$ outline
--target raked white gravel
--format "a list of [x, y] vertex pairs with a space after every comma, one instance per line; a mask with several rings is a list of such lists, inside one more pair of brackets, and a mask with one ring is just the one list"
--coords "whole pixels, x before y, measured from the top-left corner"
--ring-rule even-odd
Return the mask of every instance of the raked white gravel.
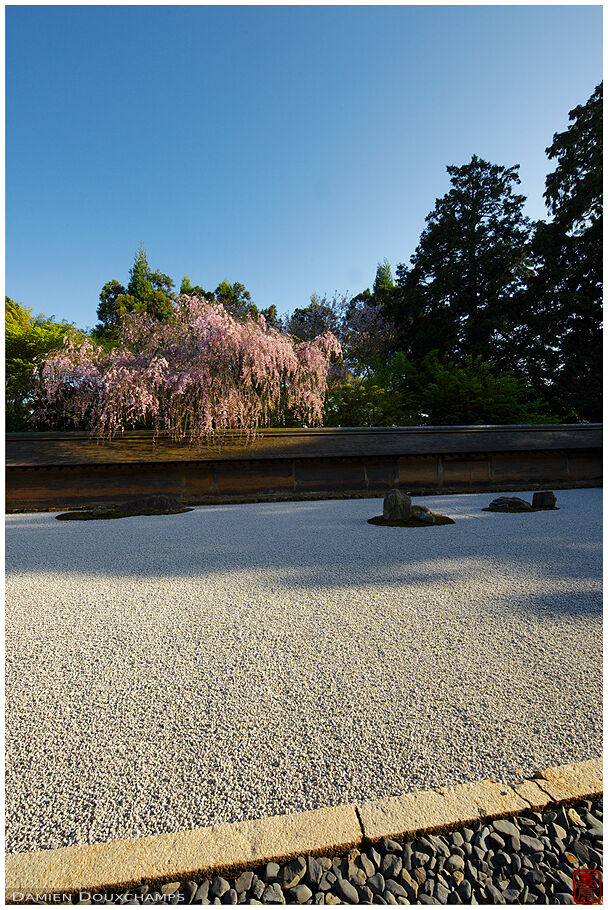
[[94, 522], [57, 522], [53, 513], [12, 515], [7, 518], [7, 849], [12, 852], [152, 834], [372, 798], [488, 777], [510, 782], [546, 766], [601, 755], [601, 490], [557, 491], [559, 510], [527, 514], [492, 514], [481, 510], [496, 494], [425, 497], [421, 502], [456, 519], [456, 525], [416, 530], [370, 526], [365, 519], [381, 513], [382, 499], [200, 507], [189, 513]]

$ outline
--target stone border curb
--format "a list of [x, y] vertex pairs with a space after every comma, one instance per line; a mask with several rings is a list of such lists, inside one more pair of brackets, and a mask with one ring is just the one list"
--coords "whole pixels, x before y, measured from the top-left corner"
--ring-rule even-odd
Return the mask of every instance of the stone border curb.
[[209, 877], [214, 874], [259, 866], [271, 861], [283, 861], [299, 855], [337, 853], [366, 841], [376, 841], [385, 837], [409, 839], [427, 832], [449, 830], [485, 818], [515, 815], [530, 809], [538, 810], [555, 803], [571, 803], [600, 796], [604, 790], [602, 758], [548, 768], [513, 786], [503, 785], [491, 780], [428, 791], [421, 791], [355, 805], [347, 805], [141, 838], [7, 855], [5, 861], [5, 903], [21, 903], [27, 895], [108, 891], [129, 888], [144, 882], [159, 884], [170, 881]]

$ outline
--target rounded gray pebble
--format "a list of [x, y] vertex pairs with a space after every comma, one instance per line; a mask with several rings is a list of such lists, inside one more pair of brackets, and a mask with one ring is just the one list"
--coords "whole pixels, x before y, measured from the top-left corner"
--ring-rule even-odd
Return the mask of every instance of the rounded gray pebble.
[[359, 902], [359, 895], [357, 889], [348, 881], [342, 878], [338, 878], [335, 885], [335, 889], [339, 896], [349, 903], [356, 904]]
[[276, 883], [267, 885], [262, 896], [262, 904], [285, 904], [286, 902], [281, 887]]
[[313, 894], [309, 887], [304, 884], [300, 884], [289, 890], [288, 897], [290, 903], [295, 901], [296, 902], [302, 904], [311, 899]]
[[385, 889], [385, 880], [381, 873], [376, 873], [368, 878], [367, 883], [368, 887], [377, 895], [382, 895]]

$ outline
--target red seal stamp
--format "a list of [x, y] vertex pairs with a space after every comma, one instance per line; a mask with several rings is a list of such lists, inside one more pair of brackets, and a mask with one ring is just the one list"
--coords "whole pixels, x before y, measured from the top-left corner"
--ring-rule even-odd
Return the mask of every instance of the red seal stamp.
[[574, 902], [580, 904], [597, 904], [601, 903], [602, 891], [601, 872], [596, 869], [578, 869], [573, 872], [573, 892]]

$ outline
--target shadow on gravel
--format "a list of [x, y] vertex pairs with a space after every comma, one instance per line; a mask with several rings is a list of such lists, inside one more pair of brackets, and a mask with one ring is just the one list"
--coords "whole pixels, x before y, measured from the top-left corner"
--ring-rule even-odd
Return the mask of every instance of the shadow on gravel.
[[[256, 573], [253, 584], [274, 578], [283, 588], [331, 588], [415, 586], [448, 586], [472, 578], [505, 579], [511, 601], [521, 601], [516, 592], [522, 576], [547, 583], [547, 594], [522, 598], [522, 603], [538, 602], [538, 609], [549, 611], [600, 612], [599, 594], [593, 589], [601, 575], [601, 491], [577, 491], [578, 507], [533, 514], [491, 514], [480, 512], [485, 502], [481, 497], [438, 497], [432, 501], [433, 511], [443, 508], [457, 520], [454, 526], [436, 534], [394, 530], [384, 533], [367, 523], [378, 511], [378, 500], [199, 507], [188, 514], [125, 518], [119, 522], [55, 522], [55, 514], [10, 516], [7, 522], [6, 543], [7, 575], [28, 573], [77, 574], [123, 578], [194, 578], [244, 571]], [[494, 608], [490, 591], [487, 604], [479, 603], [480, 611]], [[550, 592], [563, 581], [566, 590]]]

